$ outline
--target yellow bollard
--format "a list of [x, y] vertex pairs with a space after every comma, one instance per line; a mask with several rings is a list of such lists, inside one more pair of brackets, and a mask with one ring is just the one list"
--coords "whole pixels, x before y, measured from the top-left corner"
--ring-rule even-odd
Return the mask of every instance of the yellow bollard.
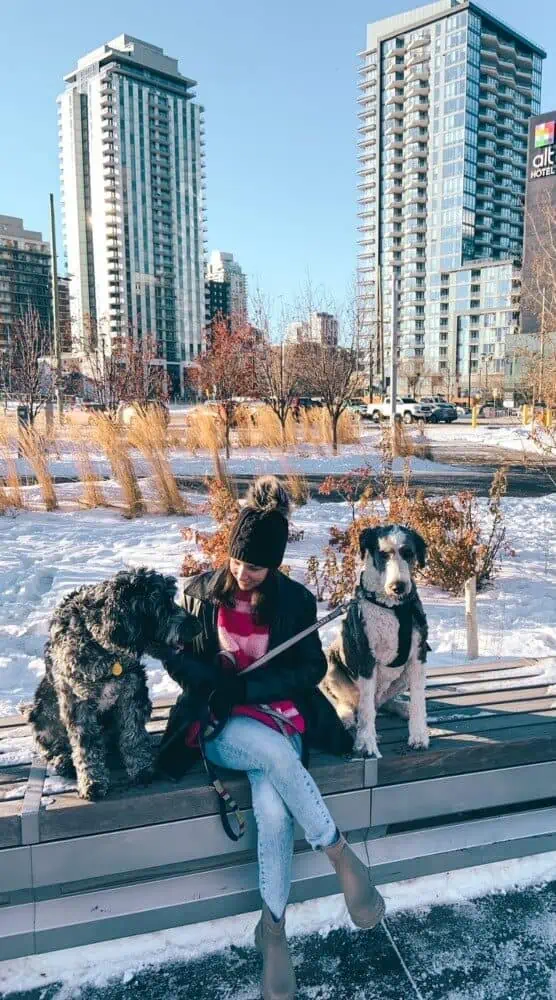
[[544, 423], [546, 428], [549, 429], [553, 426], [553, 412], [551, 408], [546, 408], [544, 415]]
[[476, 428], [478, 424], [479, 407], [476, 405], [472, 407], [471, 420], [471, 424], [472, 428]]
[[530, 418], [529, 417], [529, 407], [526, 403], [522, 407], [522, 423], [525, 427], [529, 422]]

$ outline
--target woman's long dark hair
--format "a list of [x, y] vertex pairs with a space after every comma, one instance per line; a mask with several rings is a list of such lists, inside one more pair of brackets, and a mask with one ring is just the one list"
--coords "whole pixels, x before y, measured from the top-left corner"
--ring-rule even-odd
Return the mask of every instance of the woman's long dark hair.
[[[275, 620], [277, 608], [278, 582], [278, 570], [270, 569], [264, 581], [252, 594], [252, 605], [255, 622], [261, 625], [271, 625]], [[238, 593], [237, 583], [231, 572], [229, 560], [216, 573], [211, 585], [211, 595], [216, 602], [226, 607], [233, 607]]]

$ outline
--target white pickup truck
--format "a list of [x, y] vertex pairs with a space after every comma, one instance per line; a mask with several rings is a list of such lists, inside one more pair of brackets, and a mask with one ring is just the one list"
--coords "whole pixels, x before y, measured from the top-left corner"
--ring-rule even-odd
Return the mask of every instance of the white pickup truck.
[[[431, 404], [418, 403], [413, 397], [407, 397], [398, 396], [396, 399], [396, 415], [400, 417], [405, 424], [410, 424], [415, 421], [427, 421], [430, 417], [435, 406]], [[368, 404], [367, 411], [367, 416], [378, 424], [383, 419], [388, 419], [391, 415], [391, 400], [389, 396], [386, 396], [383, 403], [378, 404], [374, 403]]]

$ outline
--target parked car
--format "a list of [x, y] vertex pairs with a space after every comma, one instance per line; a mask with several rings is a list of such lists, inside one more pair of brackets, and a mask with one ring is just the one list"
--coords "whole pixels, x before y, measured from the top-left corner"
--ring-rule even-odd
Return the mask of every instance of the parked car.
[[435, 395], [431, 396], [425, 396], [421, 397], [421, 402], [427, 404], [435, 404], [433, 405], [441, 404], [449, 402], [448, 401], [445, 396], [439, 395]]
[[116, 412], [116, 420], [125, 426], [129, 426], [138, 416], [145, 415], [150, 409], [155, 408], [163, 414], [165, 425], [168, 426], [170, 421], [170, 413], [168, 405], [164, 402], [160, 400], [147, 400], [141, 404], [137, 402], [120, 402]]
[[467, 417], [471, 415], [471, 410], [468, 406], [464, 406], [457, 403], [456, 407], [456, 412], [458, 417], [462, 418], [463, 417]]
[[439, 422], [452, 423], [458, 419], [458, 415], [456, 407], [452, 404], [447, 402], [443, 402], [435, 405], [435, 406], [428, 420], [432, 423], [441, 423]]
[[[426, 404], [417, 402], [414, 398], [408, 396], [404, 397], [398, 396], [396, 399], [396, 415], [399, 415], [405, 424], [410, 424], [415, 421], [427, 421], [432, 413], [434, 408], [433, 404]], [[391, 400], [389, 396], [386, 396], [383, 403], [378, 404], [374, 403], [368, 405], [367, 412], [371, 419], [377, 423], [391, 416]]]
[[349, 401], [348, 405], [348, 409], [355, 413], [357, 413], [361, 416], [366, 415], [367, 411], [367, 405], [362, 398], [354, 398]]

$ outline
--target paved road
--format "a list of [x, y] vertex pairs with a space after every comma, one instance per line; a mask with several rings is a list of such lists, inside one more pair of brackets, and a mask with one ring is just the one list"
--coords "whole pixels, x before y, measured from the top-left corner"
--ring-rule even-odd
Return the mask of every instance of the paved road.
[[[465, 904], [433, 907], [429, 912], [401, 914], [387, 919], [395, 948], [382, 928], [370, 934], [340, 930], [323, 937], [316, 935], [295, 939], [293, 947], [298, 986], [297, 1000], [556, 1000], [556, 882], [543, 888], [506, 893]], [[85, 988], [73, 997], [77, 1000], [259, 1000], [260, 959], [253, 949], [235, 949], [186, 964], [175, 964], [125, 977], [129, 982], [115, 982], [104, 988]], [[60, 984], [28, 992], [4, 995], [4, 1000], [54, 1000], [62, 994]], [[410, 975], [399, 959], [400, 954]]]
[[[471, 490], [479, 496], [487, 496], [493, 476], [499, 466], [490, 464], [470, 464], [452, 460], [451, 465], [460, 464], [461, 471], [445, 474], [440, 464], [438, 469], [425, 473], [412, 471], [411, 482], [413, 487], [424, 489], [427, 495], [449, 495], [460, 490]], [[508, 467], [508, 495], [515, 497], [528, 497], [543, 496], [556, 492], [556, 468], [547, 473], [543, 470], [514, 465]], [[337, 494], [328, 494], [324, 497], [319, 492], [319, 487], [327, 476], [323, 474], [304, 474], [310, 486], [311, 495], [319, 502], [339, 501], [343, 498]], [[180, 488], [206, 494], [205, 476], [176, 476], [177, 480]], [[252, 475], [232, 474], [231, 477], [240, 497], [245, 494], [252, 480]], [[78, 477], [71, 475], [53, 476], [55, 483], [61, 484], [78, 482]], [[36, 476], [21, 477], [23, 485], [37, 485]], [[394, 476], [395, 480], [401, 482], [402, 476]]]
[[[428, 495], [448, 495], [460, 490], [471, 490], [480, 496], [487, 496], [493, 476], [499, 466], [478, 464], [474, 465], [461, 465], [461, 472], [446, 474], [441, 467], [428, 473], [412, 472], [411, 483], [413, 487], [423, 488]], [[528, 497], [541, 496], [556, 492], [556, 473], [553, 479], [542, 470], [528, 469], [521, 466], [509, 467], [508, 478], [508, 495], [515, 497]], [[312, 496], [317, 500], [326, 501], [342, 499], [339, 495], [331, 494], [324, 497], [318, 492], [319, 487], [326, 477], [321, 474], [309, 474], [305, 476], [309, 484]], [[196, 492], [206, 492], [204, 477], [190, 476], [179, 476], [178, 480], [180, 487]], [[252, 481], [252, 475], [231, 475], [240, 496], [244, 495]], [[401, 475], [393, 478], [401, 482]]]

